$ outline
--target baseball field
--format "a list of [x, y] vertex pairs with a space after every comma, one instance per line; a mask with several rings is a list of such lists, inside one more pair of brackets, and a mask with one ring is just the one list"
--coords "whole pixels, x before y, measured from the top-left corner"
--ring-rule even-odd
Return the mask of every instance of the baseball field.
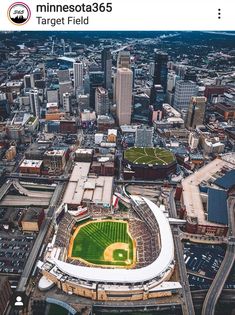
[[137, 147], [133, 147], [128, 149], [124, 152], [124, 158], [129, 161], [135, 164], [148, 164], [157, 165], [155, 164], [161, 165], [165, 165], [170, 163], [174, 161], [174, 155], [169, 151], [161, 148], [155, 147], [157, 148], [147, 148]]
[[135, 245], [130, 235], [128, 228], [128, 223], [124, 221], [112, 220], [103, 220], [101, 221], [90, 221], [82, 225], [78, 226], [71, 238], [68, 255], [71, 259], [79, 259], [82, 261], [92, 265], [113, 266], [131, 268], [135, 263]]

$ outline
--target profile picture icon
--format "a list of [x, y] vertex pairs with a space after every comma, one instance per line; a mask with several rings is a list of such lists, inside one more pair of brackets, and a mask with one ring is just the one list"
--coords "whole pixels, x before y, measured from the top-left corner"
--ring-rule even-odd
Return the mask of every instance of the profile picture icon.
[[11, 22], [15, 25], [20, 26], [26, 24], [29, 20], [31, 15], [31, 11], [28, 5], [22, 2], [16, 2], [12, 4], [11, 4], [8, 9], [8, 17]]

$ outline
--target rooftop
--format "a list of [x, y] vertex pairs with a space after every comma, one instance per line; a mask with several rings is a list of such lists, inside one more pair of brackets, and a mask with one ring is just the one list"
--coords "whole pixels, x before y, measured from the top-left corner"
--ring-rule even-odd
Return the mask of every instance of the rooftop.
[[208, 219], [209, 221], [217, 223], [226, 225], [228, 224], [227, 203], [227, 192], [223, 190], [209, 188], [208, 191], [208, 202], [207, 206], [208, 212]]
[[30, 160], [26, 159], [21, 163], [20, 167], [27, 167], [36, 168], [40, 168], [43, 162], [42, 160]]
[[64, 203], [76, 206], [80, 205], [84, 201], [98, 204], [102, 204], [105, 206], [110, 206], [111, 202], [112, 196], [113, 177], [109, 176], [89, 176], [90, 163], [80, 162], [79, 163], [75, 163], [75, 165], [70, 178], [63, 200]]
[[[195, 172], [191, 175], [182, 180], [183, 194], [183, 204], [185, 205], [188, 217], [197, 218], [198, 224], [205, 225], [216, 225], [206, 219], [206, 218], [201, 196], [199, 186], [202, 182], [204, 183], [212, 180], [217, 178], [219, 173], [225, 168], [230, 169], [234, 169], [235, 165], [228, 161], [228, 158], [222, 159], [217, 158], [208, 164], [204, 166]], [[234, 153], [229, 155], [235, 155]]]
[[27, 209], [23, 217], [23, 220], [21, 221], [24, 221], [37, 222], [39, 217], [40, 216], [42, 211], [44, 210], [42, 209], [34, 209], [30, 208], [28, 209]]
[[166, 150], [161, 148], [152, 148], [132, 147], [134, 148], [127, 149], [124, 153], [124, 158], [129, 161], [135, 164], [139, 164], [158, 165], [166, 165], [174, 161], [175, 160], [174, 156], [171, 151]]
[[232, 170], [228, 172], [223, 176], [215, 180], [217, 181], [213, 182], [220, 187], [224, 188], [225, 189], [229, 189], [233, 187], [234, 185], [235, 187], [235, 169], [233, 170]]
[[65, 150], [61, 149], [55, 149], [51, 150], [47, 150], [45, 153], [46, 156], [63, 156], [65, 154]]

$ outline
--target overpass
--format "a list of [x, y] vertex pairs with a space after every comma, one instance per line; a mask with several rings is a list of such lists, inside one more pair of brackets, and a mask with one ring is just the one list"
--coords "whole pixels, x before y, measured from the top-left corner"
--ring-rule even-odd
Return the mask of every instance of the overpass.
[[22, 181], [29, 181], [40, 183], [53, 183], [54, 181], [63, 182], [67, 182], [69, 178], [69, 175], [53, 176], [40, 175], [28, 174], [15, 173], [12, 173], [7, 176], [11, 179], [19, 179]]
[[216, 304], [220, 296], [226, 281], [230, 273], [234, 263], [235, 259], [235, 236], [234, 238], [235, 232], [235, 196], [230, 196], [227, 201], [228, 217], [228, 244], [225, 256], [221, 265], [209, 289], [204, 301], [202, 309], [202, 315], [211, 315], [215, 314]]
[[12, 180], [7, 180], [6, 183], [3, 184], [0, 189], [0, 200], [2, 200], [2, 199], [9, 189], [12, 184]]
[[18, 190], [20, 194], [25, 196], [39, 198], [49, 198], [51, 197], [53, 193], [51, 192], [41, 191], [37, 191], [29, 190], [23, 186], [22, 186], [20, 182], [14, 179], [12, 183], [16, 190]]
[[7, 195], [4, 199], [0, 201], [0, 206], [4, 207], [7, 206], [18, 207], [16, 206], [23, 207], [35, 206], [42, 207], [48, 207], [48, 206], [50, 202], [50, 198], [35, 197], [31, 197], [12, 195]]

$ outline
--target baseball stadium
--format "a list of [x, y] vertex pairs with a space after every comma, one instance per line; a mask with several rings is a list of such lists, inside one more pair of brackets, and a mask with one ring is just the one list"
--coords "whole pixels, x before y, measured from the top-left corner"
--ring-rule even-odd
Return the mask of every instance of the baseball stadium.
[[130, 195], [130, 202], [131, 206], [126, 217], [113, 214], [111, 209], [107, 214], [107, 208], [105, 214], [92, 207], [81, 216], [73, 216], [69, 210], [63, 207], [64, 213], [59, 222], [47, 256], [44, 262], [37, 263], [43, 276], [39, 282], [39, 289], [44, 292], [55, 285], [68, 294], [72, 294], [100, 301], [128, 301], [142, 300], [171, 295], [178, 292], [181, 287], [179, 283], [171, 280], [174, 269], [174, 245], [170, 226], [168, 220], [160, 208], [147, 198]]
[[149, 148], [141, 147], [133, 147], [128, 149], [124, 153], [124, 167], [131, 169], [134, 173], [134, 177], [137, 179], [147, 179], [152, 180], [157, 179], [161, 179], [165, 178], [176, 171], [176, 161], [174, 155], [171, 151], [162, 148], [156, 147], [147, 147]]

